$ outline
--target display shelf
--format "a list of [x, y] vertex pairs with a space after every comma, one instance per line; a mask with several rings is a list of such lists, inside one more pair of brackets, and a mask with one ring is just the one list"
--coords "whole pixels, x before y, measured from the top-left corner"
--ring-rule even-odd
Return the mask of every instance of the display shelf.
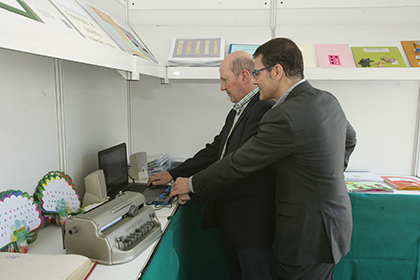
[[[141, 75], [147, 75], [167, 80], [187, 80], [191, 79], [218, 80], [219, 76], [218, 67], [166, 67], [166, 58], [172, 37], [198, 37], [221, 36], [226, 38], [227, 48], [232, 43], [262, 43], [270, 39], [270, 27], [266, 26], [145, 26], [131, 26], [149, 43], [149, 46], [163, 64], [157, 64], [135, 56], [118, 49], [114, 49], [89, 40], [78, 35], [60, 30], [51, 25], [46, 24], [0, 9], [0, 48], [37, 55], [114, 69], [124, 72], [123, 77], [132, 80], [139, 80]], [[420, 68], [405, 67], [407, 68], [375, 69], [348, 68], [344, 69], [305, 68], [305, 77], [310, 80], [420, 80]], [[329, 32], [319, 32], [319, 26], [312, 27], [315, 31], [308, 33], [317, 35], [315, 39], [302, 34], [309, 34], [301, 30], [300, 25], [292, 26], [279, 26], [275, 28], [276, 36], [293, 37], [298, 42], [327, 42], [327, 38], [323, 38], [322, 34], [337, 34], [341, 31], [347, 34], [356, 34], [355, 30], [361, 29], [347, 26], [341, 26], [339, 31], [331, 27], [326, 28]], [[400, 38], [407, 38], [413, 33], [411, 23], [403, 26], [389, 27], [383, 29], [398, 32]], [[384, 34], [376, 32], [377, 36], [384, 39], [379, 44], [399, 45], [399, 41]], [[286, 7], [288, 11], [293, 10], [301, 11], [300, 7], [281, 5], [279, 11]], [[363, 45], [364, 43], [352, 35], [349, 39], [353, 44]], [[409, 0], [410, 9], [419, 10], [418, 4], [412, 4]], [[362, 28], [369, 33], [373, 33], [372, 30]], [[268, 8], [264, 6], [264, 11]]]
[[219, 67], [168, 67], [168, 79], [220, 79], [219, 72]]
[[143, 74], [162, 78], [166, 77], [166, 67], [132, 55], [119, 49], [114, 49], [110, 47], [94, 42], [79, 35], [57, 29], [53, 26], [40, 22], [0, 9], [0, 42], [0, 48], [53, 58], [76, 62], [119, 70], [128, 72], [133, 74], [129, 75], [135, 80], [139, 80], [139, 74]]
[[306, 68], [304, 74], [305, 72], [305, 78], [309, 80], [379, 80], [377, 81], [383, 80], [416, 81], [420, 80], [420, 68], [405, 67], [407, 68], [333, 68]]
[[[407, 68], [329, 68], [305, 68], [304, 72], [306, 80], [393, 80], [416, 81], [420, 80], [420, 68], [405, 67]], [[168, 79], [193, 79], [216, 80], [220, 79], [218, 69], [218, 67], [168, 67]]]
[[167, 70], [165, 65], [159, 64], [154, 63], [150, 61], [148, 61], [139, 57], [134, 57], [134, 66], [135, 66], [132, 73], [132, 78], [133, 80], [137, 80], [140, 74], [166, 79], [167, 75]]

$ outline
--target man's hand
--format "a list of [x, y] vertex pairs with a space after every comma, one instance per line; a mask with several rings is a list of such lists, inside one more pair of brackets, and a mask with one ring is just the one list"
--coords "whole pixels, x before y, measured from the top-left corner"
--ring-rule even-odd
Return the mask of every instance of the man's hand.
[[178, 195], [178, 203], [181, 204], [185, 204], [189, 199], [190, 201], [190, 198], [188, 194], [181, 194], [183, 195]]
[[149, 178], [148, 182], [148, 186], [153, 185], [163, 185], [168, 183], [172, 181], [173, 179], [169, 172], [165, 172], [163, 173], [157, 174], [150, 177]]
[[[178, 196], [190, 193], [190, 189], [188, 184], [189, 178], [184, 178], [178, 177], [175, 182], [172, 186], [171, 188], [170, 197]], [[182, 198], [184, 198], [183, 196]]]

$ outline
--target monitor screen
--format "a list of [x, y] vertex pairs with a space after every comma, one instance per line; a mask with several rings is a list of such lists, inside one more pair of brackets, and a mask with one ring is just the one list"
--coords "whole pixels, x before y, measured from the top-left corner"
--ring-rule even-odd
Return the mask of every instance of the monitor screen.
[[103, 169], [107, 188], [107, 195], [112, 195], [119, 191], [120, 189], [128, 184], [128, 173], [126, 145], [127, 144], [123, 143], [98, 152], [99, 169]]

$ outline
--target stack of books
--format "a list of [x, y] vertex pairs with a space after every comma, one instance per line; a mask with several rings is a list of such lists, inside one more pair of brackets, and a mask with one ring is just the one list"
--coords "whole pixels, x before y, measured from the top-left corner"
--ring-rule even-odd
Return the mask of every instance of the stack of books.
[[375, 173], [366, 171], [367, 172], [358, 172], [346, 171], [344, 174], [345, 178], [345, 182], [347, 187], [348, 192], [394, 192], [393, 188], [385, 183], [383, 178]]

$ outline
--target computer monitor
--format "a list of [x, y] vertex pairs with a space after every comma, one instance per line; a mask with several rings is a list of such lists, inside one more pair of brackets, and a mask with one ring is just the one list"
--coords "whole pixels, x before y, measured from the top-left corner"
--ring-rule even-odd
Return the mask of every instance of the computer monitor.
[[113, 197], [121, 190], [129, 184], [128, 175], [128, 171], [127, 150], [126, 143], [122, 143], [117, 145], [98, 152], [98, 157], [99, 169], [102, 169], [104, 172], [105, 180], [107, 188], [107, 196]]

